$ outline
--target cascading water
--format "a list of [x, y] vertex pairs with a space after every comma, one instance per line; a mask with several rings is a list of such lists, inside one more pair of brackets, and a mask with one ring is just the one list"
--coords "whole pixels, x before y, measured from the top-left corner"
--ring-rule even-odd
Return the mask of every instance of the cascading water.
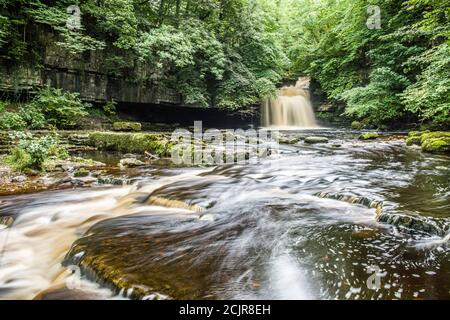
[[308, 87], [309, 79], [305, 78], [300, 78], [297, 82], [295, 86], [287, 86], [283, 87], [279, 90], [276, 98], [268, 98], [262, 105], [262, 126], [267, 127], [279, 127], [312, 128], [316, 128], [317, 126], [315, 117], [310, 98]]

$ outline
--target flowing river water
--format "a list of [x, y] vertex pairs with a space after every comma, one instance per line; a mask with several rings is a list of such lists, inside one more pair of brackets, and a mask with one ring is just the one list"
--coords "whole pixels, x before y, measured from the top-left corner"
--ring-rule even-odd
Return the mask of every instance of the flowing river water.
[[357, 141], [358, 133], [341, 130], [317, 130], [287, 133], [296, 136], [318, 135], [330, 138], [329, 144], [307, 145], [302, 142], [295, 145], [281, 145], [281, 157], [264, 159], [258, 164], [239, 164], [205, 168], [183, 168], [151, 167], [140, 169], [138, 179], [130, 186], [66, 190], [0, 197], [0, 215], [13, 215], [16, 221], [11, 228], [0, 230], [0, 299], [34, 299], [39, 293], [42, 298], [69, 299], [102, 299], [132, 297], [134, 292], [146, 292], [145, 298], [211, 299], [450, 299], [450, 247], [445, 238], [376, 222], [374, 209], [335, 200], [316, 197], [316, 192], [329, 192], [366, 197], [384, 202], [385, 211], [445, 219], [450, 217], [450, 158], [446, 156], [425, 154], [414, 148], [406, 147], [404, 141], [390, 135], [374, 142]]

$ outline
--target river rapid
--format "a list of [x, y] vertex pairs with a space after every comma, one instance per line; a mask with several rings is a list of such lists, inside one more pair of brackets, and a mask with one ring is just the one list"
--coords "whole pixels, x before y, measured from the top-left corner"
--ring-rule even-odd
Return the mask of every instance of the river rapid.
[[360, 205], [314, 196], [320, 191], [364, 197], [384, 202], [384, 211], [441, 219], [450, 218], [450, 160], [449, 156], [425, 154], [415, 147], [407, 147], [403, 139], [393, 134], [386, 134], [379, 140], [367, 142], [357, 140], [358, 132], [334, 130], [292, 131], [285, 134], [296, 136], [320, 135], [331, 139], [327, 144], [307, 145], [303, 143], [281, 146], [281, 156], [267, 158], [256, 164], [239, 164], [202, 168], [148, 167], [141, 169], [133, 184], [128, 186], [103, 186], [0, 197], [0, 216], [12, 216], [15, 220], [12, 227], [0, 229], [0, 299], [118, 299], [135, 297], [136, 292], [145, 292], [138, 298], [220, 299], [450, 299], [450, 246], [446, 238], [376, 222], [375, 210]]

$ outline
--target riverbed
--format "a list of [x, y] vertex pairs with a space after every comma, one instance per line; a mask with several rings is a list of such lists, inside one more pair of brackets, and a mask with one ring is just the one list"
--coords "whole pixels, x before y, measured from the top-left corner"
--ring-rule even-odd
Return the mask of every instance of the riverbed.
[[14, 216], [14, 225], [0, 230], [0, 299], [31, 299], [35, 298], [62, 299], [121, 299], [126, 298], [171, 299], [450, 299], [450, 247], [445, 238], [416, 230], [408, 230], [377, 222], [374, 209], [337, 200], [316, 197], [318, 191], [367, 198], [384, 203], [384, 210], [396, 214], [443, 219], [450, 218], [450, 156], [422, 153], [418, 148], [406, 146], [403, 136], [388, 132], [376, 141], [359, 141], [357, 132], [331, 129], [327, 130], [291, 131], [286, 135], [301, 137], [315, 135], [329, 138], [329, 143], [310, 145], [302, 143], [280, 146], [280, 156], [263, 158], [259, 163], [186, 168], [159, 166], [141, 168], [131, 184], [122, 186], [102, 185], [86, 188], [74, 188], [0, 197], [0, 216]]

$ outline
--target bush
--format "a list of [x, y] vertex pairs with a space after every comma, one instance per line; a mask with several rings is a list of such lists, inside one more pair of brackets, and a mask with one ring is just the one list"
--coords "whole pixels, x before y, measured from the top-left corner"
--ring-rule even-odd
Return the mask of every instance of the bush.
[[52, 157], [55, 158], [64, 159], [68, 157], [68, 152], [63, 147], [59, 146], [59, 141], [57, 136], [50, 136], [50, 135], [37, 138], [33, 137], [31, 134], [19, 132], [10, 136], [11, 138], [16, 141], [16, 146], [10, 153], [6, 159], [6, 161], [18, 171], [22, 171], [29, 168], [41, 170], [44, 162]]
[[26, 128], [27, 124], [23, 119], [20, 114], [11, 112], [4, 112], [4, 113], [0, 115], [0, 130], [22, 130]]
[[103, 108], [104, 112], [108, 117], [112, 117], [116, 116], [116, 109], [117, 103], [114, 101], [108, 101]]
[[26, 122], [27, 128], [32, 129], [40, 129], [44, 128], [46, 124], [46, 120], [44, 114], [33, 105], [31, 104], [22, 107], [19, 109], [19, 113], [22, 119]]
[[49, 88], [45, 88], [40, 91], [32, 102], [30, 107], [34, 108], [39, 111], [45, 116], [47, 123], [61, 129], [72, 128], [77, 127], [81, 118], [87, 115], [86, 109], [91, 106], [82, 102], [77, 93], [66, 92], [60, 89]]
[[0, 114], [8, 107], [9, 103], [5, 101], [0, 101]]

